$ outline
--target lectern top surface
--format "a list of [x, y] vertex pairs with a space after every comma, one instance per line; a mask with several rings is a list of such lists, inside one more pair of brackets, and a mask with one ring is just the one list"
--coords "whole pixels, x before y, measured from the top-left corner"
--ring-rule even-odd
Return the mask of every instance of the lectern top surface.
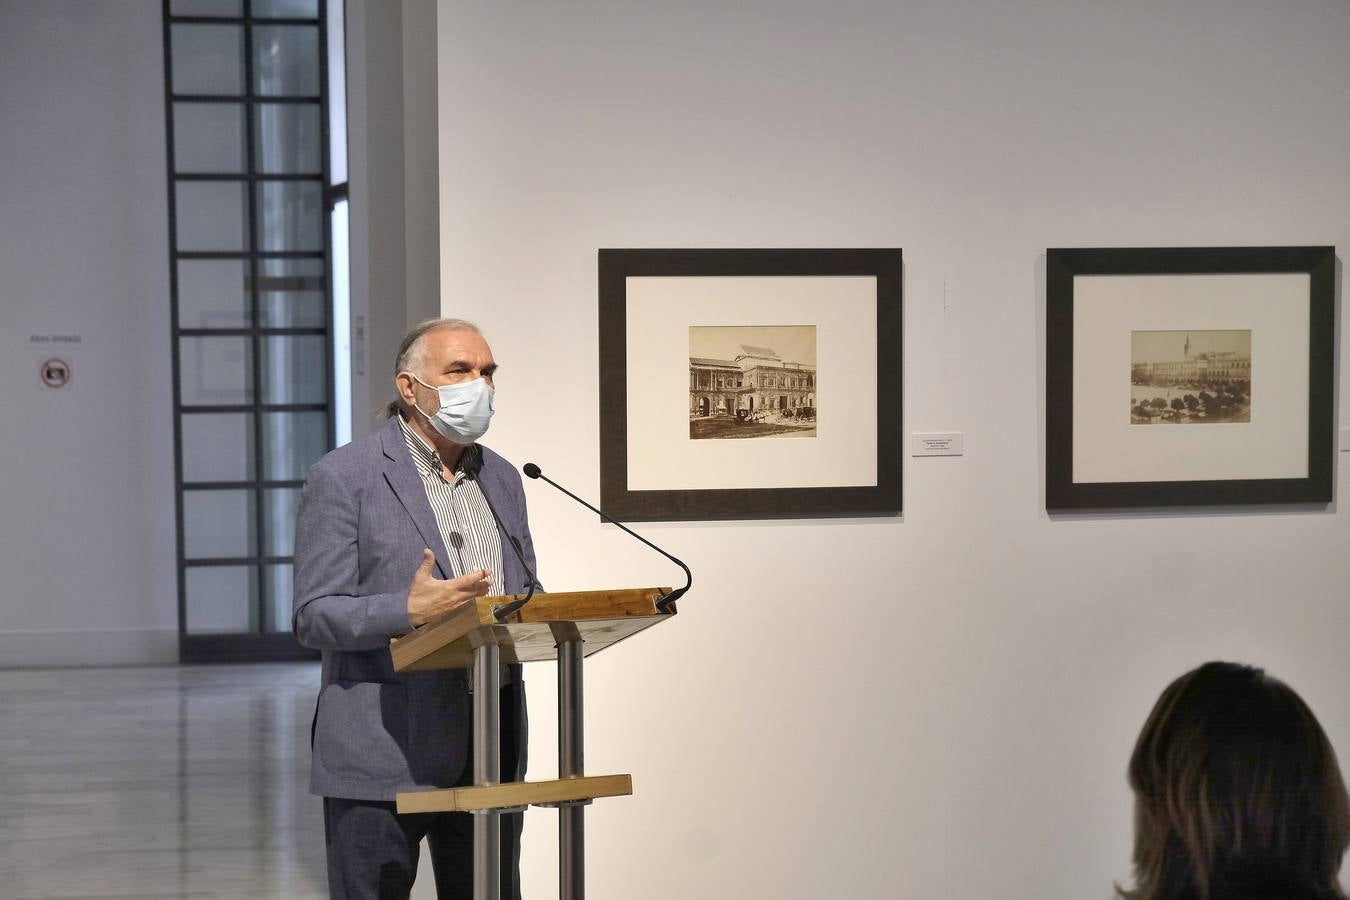
[[558, 642], [581, 639], [587, 657], [676, 614], [673, 603], [665, 612], [656, 609], [656, 601], [670, 593], [670, 588], [642, 588], [595, 591], [539, 594], [501, 625], [495, 621], [495, 610], [512, 601], [514, 597], [484, 597], [433, 620], [408, 635], [390, 641], [394, 667], [399, 672], [470, 667], [474, 648], [490, 643], [499, 645], [503, 663], [521, 663], [556, 659]]

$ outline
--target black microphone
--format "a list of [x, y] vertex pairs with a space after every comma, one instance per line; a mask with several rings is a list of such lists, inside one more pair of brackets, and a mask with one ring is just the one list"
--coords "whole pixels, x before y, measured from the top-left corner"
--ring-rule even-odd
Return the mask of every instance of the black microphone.
[[688, 566], [680, 560], [581, 498], [542, 474], [540, 467], [533, 463], [527, 463], [522, 467], [525, 475], [532, 479], [542, 479], [569, 497], [597, 514], [604, 520], [615, 525], [625, 532], [674, 562], [682, 568], [686, 576], [686, 583], [683, 587], [673, 590], [656, 601], [657, 610], [664, 612], [667, 606], [684, 595], [692, 585], [692, 575]]
[[472, 458], [466, 461], [462, 466], [466, 479], [477, 482], [482, 496], [500, 531], [512, 548], [529, 578], [528, 592], [523, 598], [517, 599], [496, 609], [493, 615], [499, 623], [503, 622], [529, 602], [535, 592], [536, 584], [536, 577], [526, 562], [518, 540], [507, 531], [493, 505], [478, 475], [482, 465], [481, 450], [472, 454]]

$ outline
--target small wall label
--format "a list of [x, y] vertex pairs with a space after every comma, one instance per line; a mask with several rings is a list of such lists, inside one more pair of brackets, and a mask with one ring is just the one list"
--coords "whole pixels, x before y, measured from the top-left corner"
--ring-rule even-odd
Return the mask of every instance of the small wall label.
[[912, 433], [912, 456], [963, 456], [963, 432], [945, 432], [943, 433]]

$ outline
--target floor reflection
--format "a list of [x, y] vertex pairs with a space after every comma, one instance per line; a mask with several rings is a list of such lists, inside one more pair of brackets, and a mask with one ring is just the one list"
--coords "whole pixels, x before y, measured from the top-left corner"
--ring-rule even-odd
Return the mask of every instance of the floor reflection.
[[319, 679], [317, 664], [0, 671], [0, 897], [232, 898], [249, 897], [326, 898], [320, 801], [307, 793], [309, 728]]

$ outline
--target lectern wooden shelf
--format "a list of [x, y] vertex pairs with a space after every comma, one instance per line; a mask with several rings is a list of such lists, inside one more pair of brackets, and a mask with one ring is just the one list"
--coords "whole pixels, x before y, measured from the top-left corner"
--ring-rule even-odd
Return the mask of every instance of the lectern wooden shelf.
[[[594, 799], [631, 794], [631, 775], [584, 776], [582, 662], [586, 658], [675, 615], [675, 604], [659, 609], [656, 602], [671, 593], [670, 588], [641, 588], [536, 595], [503, 623], [496, 622], [496, 611], [517, 597], [483, 597], [390, 642], [394, 668], [399, 671], [471, 668], [473, 688], [474, 780], [473, 786], [398, 793], [396, 802], [399, 813], [463, 811], [474, 813], [474, 900], [500, 900], [500, 814], [533, 806], [559, 808], [560, 892], [561, 900], [584, 900], [584, 807]], [[500, 783], [500, 711], [498, 699], [502, 664], [556, 660], [558, 668], [559, 778], [551, 781]]]

